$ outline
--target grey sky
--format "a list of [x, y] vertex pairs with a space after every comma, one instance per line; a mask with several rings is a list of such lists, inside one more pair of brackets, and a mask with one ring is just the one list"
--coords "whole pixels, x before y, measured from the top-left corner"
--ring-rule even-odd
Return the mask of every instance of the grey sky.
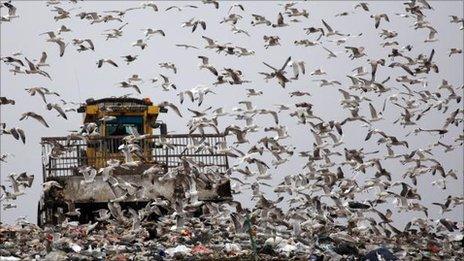
[[[402, 47], [411, 43], [414, 47], [409, 56], [415, 57], [421, 53], [428, 55], [433, 48], [436, 52], [435, 61], [440, 66], [440, 74], [427, 74], [428, 90], [435, 90], [444, 78], [456, 87], [463, 83], [463, 54], [448, 57], [449, 48], [463, 48], [463, 31], [459, 31], [459, 25], [449, 23], [449, 15], [463, 16], [463, 3], [459, 1], [430, 2], [435, 10], [427, 13], [427, 18], [437, 30], [439, 42], [424, 43], [429, 30], [413, 30], [413, 20], [402, 18], [394, 13], [404, 13], [404, 5], [398, 1], [370, 2], [371, 13], [388, 13], [390, 23], [382, 22], [379, 29], [375, 29], [373, 19], [369, 18], [370, 13], [353, 9], [355, 2], [299, 2], [296, 7], [309, 10], [309, 18], [282, 28], [250, 25], [251, 14], [260, 14], [275, 23], [279, 11], [283, 9], [276, 1], [254, 1], [242, 2], [246, 11], [234, 10], [245, 18], [236, 25], [250, 33], [251, 37], [241, 34], [231, 34], [229, 24], [219, 24], [233, 2], [222, 2], [218, 11], [211, 5], [193, 2], [199, 9], [186, 8], [181, 12], [163, 10], [169, 5], [188, 5], [188, 2], [157, 2], [159, 13], [149, 9], [128, 12], [123, 19], [128, 23], [121, 38], [104, 41], [103, 30], [120, 27], [121, 23], [114, 21], [91, 25], [88, 20], [81, 20], [73, 15], [83, 11], [117, 10], [140, 5], [135, 1], [87, 1], [76, 4], [62, 3], [62, 8], [81, 7], [72, 11], [73, 18], [54, 22], [51, 8], [38, 1], [13, 2], [18, 10], [19, 18], [1, 24], [1, 56], [7, 56], [20, 50], [29, 59], [38, 59], [42, 51], [47, 51], [49, 67], [44, 68], [52, 77], [52, 81], [37, 75], [13, 75], [6, 64], [1, 64], [1, 95], [17, 100], [16, 106], [6, 105], [1, 107], [1, 122], [24, 129], [28, 138], [25, 146], [8, 135], [1, 135], [1, 151], [14, 154], [1, 168], [2, 185], [6, 183], [8, 173], [26, 171], [36, 177], [33, 187], [17, 200], [18, 208], [1, 212], [1, 221], [11, 223], [19, 216], [26, 216], [35, 223], [37, 204], [40, 196], [42, 178], [39, 140], [43, 136], [65, 136], [69, 130], [75, 130], [80, 126], [82, 115], [69, 113], [67, 122], [46, 109], [42, 99], [28, 95], [24, 88], [42, 86], [58, 92], [65, 101], [81, 102], [90, 97], [120, 96], [132, 91], [114, 86], [117, 82], [125, 80], [133, 74], [138, 74], [146, 81], [141, 85], [142, 93], [133, 97], [150, 97], [155, 103], [166, 100], [179, 104], [177, 94], [179, 90], [187, 90], [199, 84], [209, 85], [216, 80], [210, 72], [198, 69], [198, 55], [206, 55], [217, 69], [232, 68], [241, 70], [245, 79], [252, 83], [240, 85], [221, 85], [215, 88], [216, 95], [208, 95], [201, 108], [222, 106], [229, 112], [242, 100], [246, 100], [246, 88], [265, 91], [263, 96], [249, 98], [257, 108], [275, 109], [274, 104], [292, 104], [305, 101], [314, 104], [314, 113], [327, 121], [335, 119], [341, 121], [348, 116], [348, 111], [339, 106], [341, 96], [337, 86], [321, 88], [312, 80], [322, 78], [306, 74], [283, 90], [274, 79], [266, 83], [258, 72], [269, 72], [263, 61], [277, 67], [281, 67], [287, 57], [305, 61], [308, 73], [320, 67], [328, 73], [323, 78], [342, 82], [342, 89], [348, 89], [350, 82], [346, 76], [358, 65], [368, 66], [367, 59], [386, 58], [388, 64], [392, 61], [386, 56], [391, 49], [379, 47], [383, 40], [378, 36], [381, 28], [397, 31], [400, 35], [395, 39]], [[428, 206], [431, 219], [440, 217], [440, 207], [430, 205], [431, 202], [443, 202], [448, 195], [463, 195], [463, 149], [459, 148], [446, 154], [440, 149], [434, 148], [434, 157], [442, 163], [446, 170], [453, 169], [459, 174], [459, 180], [449, 180], [446, 192], [430, 185], [432, 181], [439, 178], [428, 173], [419, 178], [418, 191], [423, 197], [423, 203]], [[306, 47], [293, 45], [294, 40], [308, 39], [315, 40], [315, 35], [306, 36], [303, 27], [322, 27], [321, 18], [341, 33], [363, 34], [361, 38], [348, 38], [346, 46], [366, 46], [367, 57], [350, 61], [343, 47], [321, 38], [322, 45], [338, 53], [338, 58], [327, 60], [327, 54], [320, 46]], [[300, 125], [285, 112], [280, 113], [281, 124], [288, 126], [290, 137], [281, 143], [296, 146], [296, 151], [311, 150], [314, 140], [308, 125]], [[47, 36], [40, 33], [58, 29], [63, 24], [74, 31], [62, 35], [68, 43], [74, 38], [91, 38], [95, 45], [95, 52], [89, 51], [78, 53], [71, 43], [67, 46], [64, 56], [60, 58], [57, 44], [46, 42]], [[386, 154], [385, 146], [378, 146], [375, 139], [363, 142], [368, 130], [357, 123], [349, 123], [344, 126], [344, 144], [336, 149], [365, 147], [365, 151], [381, 150], [380, 156]], [[218, 54], [214, 50], [202, 49], [206, 44], [201, 35], [212, 38], [221, 43], [229, 42], [257, 52], [252, 56], [240, 57]], [[385, 98], [403, 89], [394, 79], [404, 72], [399, 68], [380, 67], [376, 79], [392, 78], [386, 86], [397, 88], [379, 97], [375, 94], [367, 94], [379, 111]], [[401, 111], [389, 103], [383, 120], [372, 125], [400, 138], [416, 127], [402, 128], [393, 124]], [[271, 171], [274, 177], [269, 183], [273, 185], [280, 183], [285, 175], [301, 173], [306, 160], [295, 154], [288, 162]], [[168, 130], [183, 133], [187, 132], [186, 124], [190, 115], [186, 107], [196, 109], [196, 105], [186, 101], [182, 107], [183, 119], [170, 112], [160, 118], [168, 124]], [[417, 148], [425, 148], [439, 139], [436, 135], [423, 134], [408, 136], [409, 150], [395, 148], [396, 153], [405, 153]], [[425, 128], [436, 128], [442, 125], [449, 112], [463, 106], [453, 103], [446, 115], [433, 111], [421, 120], [419, 126]], [[141, 28], [164, 29], [166, 37], [156, 35], [148, 41], [148, 47], [144, 50], [130, 45], [144, 36]], [[150, 83], [149, 78], [158, 77], [159, 72], [169, 76], [178, 87], [178, 91], [173, 90], [166, 92]], [[53, 128], [47, 129], [33, 120], [17, 121], [25, 111], [34, 111], [44, 116]], [[382, 161], [384, 167], [391, 172], [394, 180], [400, 180], [406, 168], [396, 160]], [[193, 17], [207, 21], [207, 30], [198, 29], [194, 32], [179, 25]], [[279, 35], [281, 46], [264, 49], [263, 35]], [[442, 141], [450, 145], [462, 130], [461, 124], [459, 128], [452, 127]], [[274, 126], [271, 115], [256, 115], [255, 120], [259, 126]], [[112, 58], [120, 68], [107, 66], [97, 69], [96, 61], [101, 58]], [[138, 53], [140, 59], [127, 66], [119, 56]], [[295, 90], [309, 91], [313, 96], [302, 98], [290, 98], [288, 93]], [[159, 67], [159, 62], [174, 62], [178, 68], [178, 74]], [[219, 118], [221, 129], [232, 123], [244, 125], [244, 121], [236, 121], [229, 117]], [[235, 197], [247, 206], [252, 206], [249, 190]], [[252, 144], [265, 135], [275, 135], [262, 131], [248, 135]], [[462, 206], [444, 215], [462, 220]], [[401, 223], [421, 213], [394, 214]], [[356, 174], [360, 184], [374, 175], [372, 169], [366, 174]], [[197, 50], [174, 47], [178, 43], [191, 44], [201, 48]], [[362, 103], [361, 114], [369, 115], [368, 103]], [[262, 187], [269, 197], [275, 198], [272, 188]], [[348, 10], [351, 14], [342, 18], [333, 15]], [[345, 174], [352, 175], [352, 170], [344, 167]], [[263, 158], [270, 162], [273, 157], [266, 154]], [[240, 149], [247, 150], [250, 145], [239, 145]], [[235, 137], [229, 136], [228, 143], [235, 141]], [[339, 164], [342, 157], [333, 159]], [[386, 207], [395, 208], [390, 202]]]

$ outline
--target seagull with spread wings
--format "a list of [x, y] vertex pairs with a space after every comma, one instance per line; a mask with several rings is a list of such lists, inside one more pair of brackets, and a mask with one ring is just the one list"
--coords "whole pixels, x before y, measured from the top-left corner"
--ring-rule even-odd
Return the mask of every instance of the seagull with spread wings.
[[285, 76], [285, 69], [291, 60], [291, 56], [290, 58], [289, 56], [283, 65], [280, 69], [278, 69], [264, 62], [262, 63], [265, 65], [270, 68], [274, 70], [272, 73], [265, 73], [261, 72], [259, 73], [267, 76], [265, 77], [275, 78], [273, 77], [277, 78], [279, 85], [281, 85], [284, 89], [286, 84], [286, 83], [291, 81], [286, 77]]

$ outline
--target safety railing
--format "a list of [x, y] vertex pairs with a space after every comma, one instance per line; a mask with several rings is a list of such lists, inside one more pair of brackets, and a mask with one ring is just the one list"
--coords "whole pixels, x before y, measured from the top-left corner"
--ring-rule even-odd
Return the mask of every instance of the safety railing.
[[[85, 138], [71, 137], [43, 137], [41, 141], [42, 147], [42, 155], [43, 175], [44, 181], [50, 178], [73, 176], [80, 175], [78, 169], [82, 166], [91, 166], [98, 169], [107, 166], [107, 161], [111, 159], [117, 159], [123, 162], [126, 160], [124, 154], [120, 151], [121, 146], [128, 143], [121, 137], [89, 137]], [[134, 160], [140, 160], [145, 163], [155, 163], [159, 164], [167, 169], [179, 166], [182, 162], [181, 157], [187, 157], [198, 163], [203, 170], [209, 167], [216, 168], [220, 173], [225, 173], [228, 168], [228, 160], [226, 154], [217, 153], [216, 145], [220, 142], [226, 142], [224, 134], [207, 134], [203, 135], [197, 134], [175, 134], [173, 135], [152, 135], [134, 142], [141, 148], [138, 153], [130, 153]], [[200, 146], [195, 146], [199, 141], [203, 141]]]

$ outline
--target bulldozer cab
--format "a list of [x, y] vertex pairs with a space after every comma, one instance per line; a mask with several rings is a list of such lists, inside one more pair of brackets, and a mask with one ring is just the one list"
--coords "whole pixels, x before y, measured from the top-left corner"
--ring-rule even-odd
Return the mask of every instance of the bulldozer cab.
[[[97, 100], [90, 99], [85, 102], [87, 103], [79, 108], [78, 112], [83, 113], [83, 120], [84, 124], [91, 123], [96, 123], [98, 127], [98, 137], [104, 138], [103, 143], [97, 142], [88, 146], [86, 150], [86, 154], [89, 165], [95, 168], [101, 168], [106, 166], [106, 159], [123, 159], [119, 149], [123, 142], [124, 137], [130, 135], [134, 135], [153, 134], [157, 128], [162, 136], [166, 134], [166, 125], [157, 121], [159, 113], [166, 113], [167, 109], [159, 107], [153, 104], [149, 98], [142, 99], [126, 98], [106, 98]], [[150, 146], [143, 146], [144, 149], [143, 154], [146, 159], [152, 158]]]

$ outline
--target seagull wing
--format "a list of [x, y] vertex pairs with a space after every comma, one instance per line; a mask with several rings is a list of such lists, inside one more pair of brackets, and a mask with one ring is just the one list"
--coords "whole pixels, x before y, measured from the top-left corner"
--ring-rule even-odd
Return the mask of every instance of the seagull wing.
[[181, 117], [182, 117], [182, 116], [179, 109], [178, 108], [178, 107], [171, 103], [168, 103], [167, 106], [171, 108], [171, 110], [172, 108], [174, 112]]
[[292, 67], [294, 75], [294, 78], [297, 79], [298, 79], [299, 74], [299, 70], [298, 65], [296, 61], [293, 61], [292, 63]]
[[48, 128], [50, 127], [42, 116], [34, 113], [35, 114], [30, 115], [30, 116], [38, 121], [46, 127]]
[[168, 84], [169, 82], [169, 81], [168, 77], [165, 76], [161, 74], [159, 74], [163, 79], [164, 83]]
[[60, 56], [61, 58], [64, 54], [64, 50], [65, 52], [66, 45], [63, 41], [59, 40], [55, 42], [59, 45], [60, 51]]
[[285, 70], [286, 67], [291, 60], [291, 56], [289, 56], [280, 70], [281, 71]]
[[94, 46], [93, 42], [89, 39], [85, 39], [84, 41], [85, 41], [89, 44], [90, 48], [90, 49], [94, 50]]
[[47, 58], [47, 53], [44, 51], [43, 50], [42, 55], [39, 62], [41, 63], [45, 63]]
[[278, 71], [276, 68], [264, 62], [262, 63], [275, 71]]
[[140, 88], [136, 85], [135, 84], [130, 86], [135, 89], [137, 93], [141, 94], [141, 92]]
[[305, 75], [305, 65], [303, 61], [299, 61], [301, 62], [298, 62], [298, 64], [303, 75], [304, 73]]
[[116, 67], [118, 67], [118, 66], [113, 60], [109, 59], [105, 61], [112, 65]]
[[16, 129], [20, 136], [21, 140], [23, 143], [24, 144], [25, 144], [26, 138], [24, 131], [21, 129], [18, 128]]
[[60, 115], [65, 119], [67, 119], [67, 117], [65, 113], [61, 107], [57, 105], [54, 106], [55, 110], [57, 110]]
[[36, 70], [35, 66], [26, 56], [25, 59], [26, 60], [31, 71], [32, 71]]
[[373, 103], [369, 103], [369, 107], [371, 116], [373, 118], [377, 118], [377, 116], [378, 118], [377, 113], [373, 105], [371, 104]]
[[270, 112], [273, 117], [276, 124], [278, 124], [279, 123], [278, 116], [277, 112], [273, 111]]
[[327, 29], [329, 32], [333, 32], [333, 30], [323, 19], [321, 20], [323, 24]]

